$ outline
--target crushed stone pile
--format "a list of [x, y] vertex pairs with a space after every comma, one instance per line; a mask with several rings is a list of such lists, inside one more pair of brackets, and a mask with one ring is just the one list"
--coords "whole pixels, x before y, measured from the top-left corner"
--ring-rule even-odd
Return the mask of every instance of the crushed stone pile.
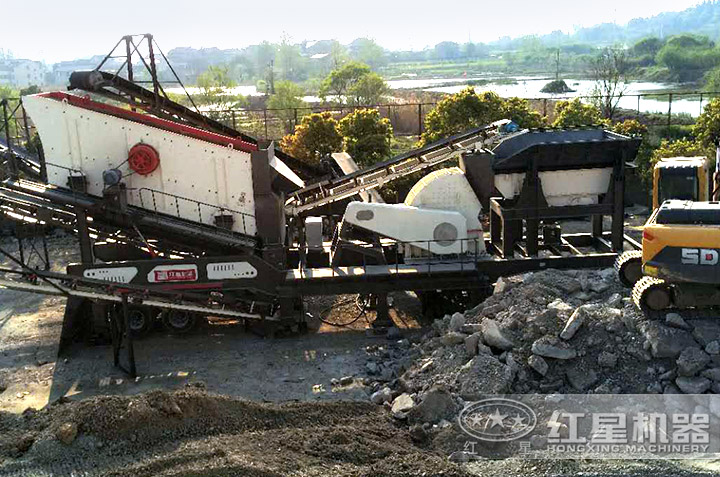
[[648, 321], [631, 303], [629, 290], [622, 287], [613, 268], [598, 270], [547, 270], [501, 279], [496, 283], [493, 295], [471, 310], [446, 316], [434, 322], [431, 331], [414, 343], [403, 340], [369, 350], [368, 365], [372, 401], [387, 406], [395, 417], [415, 424], [448, 426], [464, 404], [488, 394], [511, 393], [593, 393], [606, 394], [629, 393], [720, 393], [720, 322], [710, 318], [686, 320], [678, 314], [668, 313], [663, 321]]

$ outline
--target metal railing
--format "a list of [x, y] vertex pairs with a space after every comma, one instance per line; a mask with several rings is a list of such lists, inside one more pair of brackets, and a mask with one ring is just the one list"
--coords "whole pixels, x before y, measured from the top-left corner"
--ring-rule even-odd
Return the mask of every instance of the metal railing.
[[[254, 235], [254, 233], [250, 233], [249, 224], [253, 222], [254, 215], [244, 212], [204, 202], [149, 188], [135, 188], [133, 189], [128, 189], [129, 196], [137, 195], [137, 200], [133, 201], [134, 205], [138, 205], [142, 208], [156, 213], [163, 213], [169, 215], [174, 215], [179, 218], [193, 221], [193, 218], [185, 216], [181, 213], [181, 203], [183, 210], [187, 210], [186, 206], [189, 205], [193, 210], [197, 210], [197, 218], [196, 222], [216, 227], [220, 230], [226, 230], [231, 233], [231, 229], [220, 226], [212, 221], [215, 217], [230, 214], [234, 217], [239, 216], [242, 221], [242, 229], [241, 233], [245, 235]], [[163, 201], [162, 206], [158, 206], [159, 200]], [[205, 209], [205, 215], [203, 216], [203, 209]], [[210, 220], [204, 221], [202, 217]]]

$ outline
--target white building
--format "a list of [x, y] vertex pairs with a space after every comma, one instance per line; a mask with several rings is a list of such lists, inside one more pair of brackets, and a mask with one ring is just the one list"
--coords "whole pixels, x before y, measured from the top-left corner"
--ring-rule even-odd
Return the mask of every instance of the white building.
[[40, 86], [45, 84], [46, 67], [42, 62], [22, 59], [6, 59], [0, 61], [0, 85], [7, 85], [19, 88], [24, 88], [32, 85], [36, 85]]

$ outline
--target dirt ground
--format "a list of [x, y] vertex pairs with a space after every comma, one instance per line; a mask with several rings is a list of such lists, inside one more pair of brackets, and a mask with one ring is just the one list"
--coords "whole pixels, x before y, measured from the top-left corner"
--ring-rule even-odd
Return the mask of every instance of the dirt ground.
[[[386, 346], [387, 338], [370, 336], [364, 329], [373, 316], [360, 316], [351, 326], [338, 328], [324, 325], [315, 334], [267, 340], [248, 333], [239, 325], [207, 325], [184, 337], [158, 332], [135, 343], [139, 377], [131, 380], [112, 365], [110, 346], [78, 347], [62, 358], [56, 358], [64, 305], [63, 298], [37, 296], [0, 289], [0, 475], [149, 475], [393, 475], [717, 475], [720, 468], [713, 462], [621, 461], [559, 461], [487, 460], [462, 464], [449, 462], [449, 450], [431, 440], [419, 438], [409, 426], [392, 418], [385, 408], [369, 403], [365, 385], [366, 347]], [[395, 294], [392, 317], [406, 338], [419, 336], [419, 304], [410, 294]], [[312, 301], [311, 307], [331, 321], [346, 322], [358, 316], [350, 296]], [[50, 253], [59, 263], [77, 260], [73, 238], [60, 236], [50, 240]], [[74, 427], [78, 435], [71, 444], [62, 444], [57, 436], [63, 425]], [[336, 380], [346, 376], [353, 377], [346, 385], [336, 385]], [[6, 238], [2, 246], [13, 248]]]

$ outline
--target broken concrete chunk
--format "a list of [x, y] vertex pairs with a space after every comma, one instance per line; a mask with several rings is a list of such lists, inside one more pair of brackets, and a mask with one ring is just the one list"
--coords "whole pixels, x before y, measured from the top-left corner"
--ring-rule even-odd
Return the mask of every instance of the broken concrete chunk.
[[697, 348], [689, 348], [684, 350], [683, 350], [677, 360], [678, 372], [678, 376], [694, 376], [706, 366], [711, 360], [710, 356], [703, 351]]
[[452, 419], [459, 410], [459, 406], [457, 405], [450, 392], [444, 389], [438, 388], [431, 388], [425, 395], [423, 401], [408, 411], [408, 419], [412, 422], [436, 424], [444, 419]]
[[492, 347], [504, 350], [509, 350], [513, 348], [513, 342], [503, 334], [502, 330], [498, 327], [497, 322], [486, 317], [482, 322], [482, 329], [483, 339], [486, 344]]
[[386, 386], [372, 394], [370, 399], [374, 403], [379, 405], [383, 404], [392, 400], [392, 393], [389, 387]]
[[695, 339], [704, 347], [711, 342], [720, 339], [720, 323], [715, 320], [692, 320], [688, 323], [694, 328], [692, 334]]
[[560, 334], [560, 338], [567, 340], [571, 339], [576, 333], [579, 329], [584, 323], [588, 316], [588, 313], [585, 307], [581, 306], [575, 310], [566, 323], [565, 327]]
[[685, 348], [699, 347], [697, 343], [690, 334], [689, 332], [675, 328], [671, 328], [655, 322], [649, 322], [644, 324], [643, 333], [650, 345], [650, 350], [654, 358], [676, 358]]
[[535, 354], [544, 357], [565, 360], [572, 359], [577, 356], [576, 350], [563, 343], [559, 343], [551, 337], [545, 336], [533, 342], [531, 350]]
[[679, 376], [675, 382], [678, 388], [685, 394], [701, 394], [710, 389], [712, 383], [709, 379], [702, 377], [695, 377]]
[[444, 345], [449, 346], [459, 344], [464, 342], [466, 335], [462, 333], [456, 332], [449, 332], [442, 337], [442, 341]]
[[537, 372], [544, 377], [547, 374], [549, 367], [546, 361], [541, 357], [537, 355], [531, 355], [528, 359], [528, 365]]
[[510, 366], [505, 365], [495, 358], [486, 354], [479, 354], [463, 366], [457, 378], [460, 390], [460, 396], [467, 401], [478, 400], [482, 395], [491, 394], [498, 394], [508, 392], [513, 381], [514, 374]]
[[471, 356], [475, 356], [478, 352], [478, 344], [482, 337], [482, 332], [477, 332], [465, 338], [465, 346], [467, 353]]
[[450, 320], [449, 327], [449, 331], [454, 332], [460, 332], [462, 327], [465, 323], [465, 316], [461, 313], [457, 312], [452, 315]]
[[708, 343], [705, 347], [705, 352], [711, 355], [716, 355], [720, 354], [720, 341], [716, 340]]
[[601, 352], [598, 357], [598, 365], [605, 368], [614, 368], [617, 363], [617, 355], [613, 353], [609, 352]]
[[686, 330], [691, 328], [687, 323], [682, 317], [682, 316], [677, 313], [667, 313], [665, 317], [665, 323], [670, 326], [681, 329], [685, 329]]

